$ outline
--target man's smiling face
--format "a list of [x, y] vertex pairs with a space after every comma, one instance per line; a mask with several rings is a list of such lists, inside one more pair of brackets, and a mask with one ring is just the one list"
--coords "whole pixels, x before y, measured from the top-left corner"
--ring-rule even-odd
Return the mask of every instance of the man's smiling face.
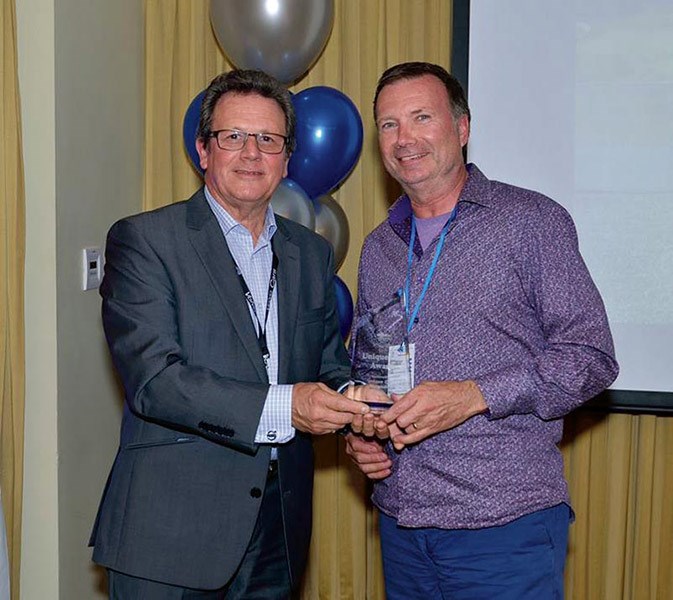
[[385, 86], [381, 91], [376, 104], [376, 120], [380, 152], [386, 169], [402, 186], [411, 197], [433, 196], [442, 189], [451, 189], [457, 174], [464, 169], [462, 150], [469, 136], [468, 116], [454, 117], [447, 90], [439, 79], [430, 74], [410, 79], [402, 79]]
[[[220, 149], [215, 139], [211, 138], [204, 144], [200, 139], [197, 143], [201, 166], [205, 171], [204, 180], [210, 191], [218, 202], [234, 216], [267, 203], [283, 177], [287, 175], [288, 156], [284, 151], [279, 154], [260, 153], [254, 136], [249, 136], [243, 148], [233, 151]], [[230, 92], [222, 96], [216, 104], [212, 120], [212, 130], [233, 129], [245, 132], [286, 134], [285, 115], [276, 101], [253, 93], [243, 94]]]

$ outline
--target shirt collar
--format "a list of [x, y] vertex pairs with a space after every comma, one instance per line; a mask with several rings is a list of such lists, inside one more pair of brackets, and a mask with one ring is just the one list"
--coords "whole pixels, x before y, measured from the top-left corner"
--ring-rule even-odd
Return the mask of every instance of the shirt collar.
[[[466, 202], [480, 205], [489, 208], [492, 204], [490, 196], [490, 182], [478, 168], [475, 164], [469, 163], [466, 167], [468, 173], [468, 177], [460, 194], [458, 202]], [[389, 220], [391, 224], [398, 224], [403, 222], [411, 216], [412, 212], [410, 200], [405, 193], [396, 200], [389, 210]]]
[[[204, 186], [204, 192], [207, 201], [220, 226], [223, 233], [226, 237], [235, 229], [243, 230], [249, 233], [249, 231], [228, 212], [214, 197], [209, 190], [207, 186]], [[259, 247], [270, 241], [277, 229], [277, 225], [274, 213], [269, 203], [265, 215], [265, 221], [263, 230], [258, 241], [258, 247]]]

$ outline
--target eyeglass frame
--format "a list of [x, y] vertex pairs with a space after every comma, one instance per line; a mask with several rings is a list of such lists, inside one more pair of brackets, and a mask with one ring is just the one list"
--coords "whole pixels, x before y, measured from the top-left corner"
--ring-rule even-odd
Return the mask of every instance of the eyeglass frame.
[[[214, 138], [219, 149], [225, 151], [237, 151], [244, 148], [250, 136], [253, 136], [258, 150], [264, 154], [277, 155], [282, 153], [286, 148], [288, 140], [288, 136], [273, 132], [247, 132], [236, 129], [228, 128], [224, 128], [215, 131], [211, 131], [208, 136], [210, 138]], [[219, 142], [219, 134], [225, 131], [232, 132], [243, 135], [243, 140], [240, 148], [232, 149], [222, 148]], [[278, 152], [270, 152], [266, 149], [260, 148], [259, 136], [263, 136], [266, 135], [271, 135], [281, 137], [283, 140], [283, 144]]]

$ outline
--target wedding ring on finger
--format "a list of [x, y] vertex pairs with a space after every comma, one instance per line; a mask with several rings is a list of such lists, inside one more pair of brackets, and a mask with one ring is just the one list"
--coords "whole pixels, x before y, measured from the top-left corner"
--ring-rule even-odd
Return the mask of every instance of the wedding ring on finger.
[[414, 429], [414, 430], [418, 430], [419, 428], [416, 422], [412, 422], [412, 424], [411, 424]]

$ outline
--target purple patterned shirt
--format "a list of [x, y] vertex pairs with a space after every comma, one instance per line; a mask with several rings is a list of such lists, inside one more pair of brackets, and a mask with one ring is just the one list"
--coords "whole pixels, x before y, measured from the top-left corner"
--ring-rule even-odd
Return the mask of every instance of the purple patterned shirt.
[[[399, 453], [387, 449], [393, 459], [392, 475], [375, 485], [373, 503], [404, 526], [473, 529], [503, 524], [534, 511], [569, 501], [559, 447], [564, 416], [610, 384], [619, 373], [603, 303], [579, 253], [574, 224], [565, 209], [540, 193], [489, 180], [473, 165], [468, 165], [468, 179], [460, 196], [456, 218], [447, 235], [434, 276], [409, 339], [416, 345], [415, 382], [475, 379], [490, 410]], [[405, 281], [412, 207], [404, 195], [390, 209], [389, 218], [367, 237], [362, 250], [356, 318], [368, 311], [385, 305]], [[416, 238], [411, 285], [411, 305], [416, 303], [435, 251], [437, 239], [423, 252]]]

